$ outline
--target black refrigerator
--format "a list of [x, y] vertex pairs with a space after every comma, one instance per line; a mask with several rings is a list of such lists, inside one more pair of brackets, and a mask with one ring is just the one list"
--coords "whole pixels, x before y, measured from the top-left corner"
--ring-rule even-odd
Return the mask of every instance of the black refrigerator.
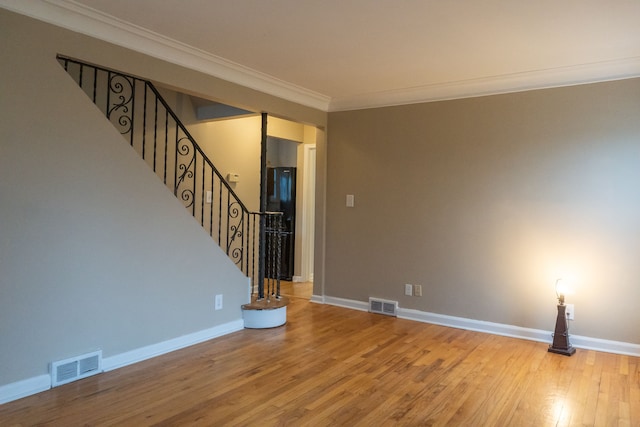
[[294, 249], [296, 190], [296, 167], [276, 167], [274, 168], [267, 168], [267, 210], [271, 212], [283, 212], [281, 242], [282, 248], [280, 270], [280, 279], [291, 281], [294, 273]]

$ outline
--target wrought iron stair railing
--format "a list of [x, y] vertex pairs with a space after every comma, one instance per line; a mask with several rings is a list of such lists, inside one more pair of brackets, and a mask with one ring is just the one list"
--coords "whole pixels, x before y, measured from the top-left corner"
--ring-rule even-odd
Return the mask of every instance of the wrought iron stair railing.
[[265, 275], [267, 279], [267, 296], [280, 297], [281, 213], [250, 212], [195, 140], [155, 87], [150, 81], [58, 55], [57, 59], [72, 78], [163, 182], [184, 205], [207, 232], [251, 281], [252, 292], [259, 299], [265, 298]]

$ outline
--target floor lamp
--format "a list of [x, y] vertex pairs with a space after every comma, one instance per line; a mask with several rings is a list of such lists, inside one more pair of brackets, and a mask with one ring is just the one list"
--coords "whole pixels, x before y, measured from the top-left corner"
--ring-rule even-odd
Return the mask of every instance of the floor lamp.
[[556, 291], [556, 295], [558, 299], [556, 324], [555, 327], [555, 331], [553, 335], [553, 343], [549, 346], [548, 351], [554, 353], [570, 356], [574, 354], [576, 350], [570, 343], [569, 338], [568, 323], [566, 315], [565, 295], [564, 294], [565, 291], [562, 287], [562, 279], [558, 279], [555, 285]]

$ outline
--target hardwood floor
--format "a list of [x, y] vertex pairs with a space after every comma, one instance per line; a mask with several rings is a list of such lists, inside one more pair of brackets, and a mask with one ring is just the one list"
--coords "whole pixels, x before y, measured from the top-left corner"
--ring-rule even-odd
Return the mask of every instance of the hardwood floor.
[[281, 281], [281, 294], [288, 297], [294, 297], [303, 298], [308, 300], [311, 299], [313, 292], [313, 282], [299, 282]]
[[154, 425], [251, 426], [289, 425], [300, 426], [458, 425], [471, 426], [520, 426], [611, 425], [640, 426], [640, 358], [580, 350], [572, 357], [548, 353], [545, 344], [431, 325], [309, 302], [301, 298], [292, 298], [289, 308], [289, 321], [284, 327], [267, 330], [245, 330], [114, 371], [102, 374], [0, 406], [0, 426]]

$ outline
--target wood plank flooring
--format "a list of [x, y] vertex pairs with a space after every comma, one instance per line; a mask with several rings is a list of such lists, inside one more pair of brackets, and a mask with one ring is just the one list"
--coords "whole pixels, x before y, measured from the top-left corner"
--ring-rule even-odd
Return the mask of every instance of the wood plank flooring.
[[281, 294], [288, 297], [294, 297], [303, 298], [308, 300], [311, 299], [313, 292], [313, 282], [299, 282], [281, 281]]
[[548, 353], [545, 344], [431, 325], [309, 302], [301, 298], [292, 298], [286, 326], [268, 330], [245, 330], [114, 371], [102, 374], [0, 406], [0, 426], [50, 425], [55, 426], [145, 426], [149, 425], [248, 426], [290, 425], [295, 426], [441, 426], [640, 426], [640, 358], [580, 350], [572, 357]]

